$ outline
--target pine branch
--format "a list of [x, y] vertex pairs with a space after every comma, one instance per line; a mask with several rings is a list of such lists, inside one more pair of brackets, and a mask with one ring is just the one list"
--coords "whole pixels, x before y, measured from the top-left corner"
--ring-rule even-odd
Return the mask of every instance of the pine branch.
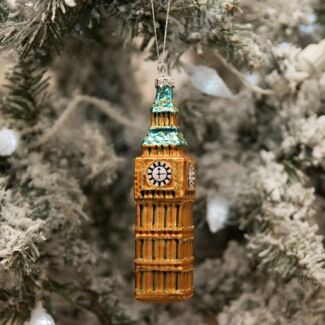
[[33, 214], [34, 212], [30, 205], [20, 199], [22, 193], [19, 191], [15, 191], [7, 190], [5, 186], [5, 180], [0, 177], [0, 193], [1, 197], [0, 220], [1, 225], [0, 228], [1, 237], [0, 246], [0, 258], [2, 267], [7, 270], [13, 269], [20, 270], [21, 273], [27, 274], [31, 274], [31, 266], [39, 256], [39, 252], [35, 245], [43, 241], [44, 238], [41, 234], [41, 229], [44, 223], [40, 220], [33, 220]]
[[35, 297], [36, 293], [33, 289], [35, 284], [31, 278], [27, 276], [20, 276], [22, 277], [12, 278], [11, 277], [10, 281], [15, 281], [19, 283], [23, 283], [23, 287], [18, 289], [16, 287], [8, 289], [0, 288], [0, 322], [5, 325], [9, 324], [22, 325], [26, 324], [26, 322], [30, 317], [31, 312], [30, 307], [35, 305]]
[[[54, 49], [58, 52], [62, 44], [63, 37], [67, 32], [72, 31], [77, 22], [82, 26], [83, 12], [87, 13], [87, 17], [91, 17], [95, 9], [101, 9], [104, 3], [106, 12], [117, 17], [124, 32], [128, 32], [131, 39], [141, 35], [143, 39], [141, 48], [144, 49], [150, 42], [154, 35], [150, 2], [139, 1], [92, 1], [88, 4], [83, 2], [76, 3], [71, 0], [37, 0], [31, 8], [22, 13], [22, 9], [13, 18], [0, 25], [0, 45], [5, 48], [15, 48], [23, 58], [32, 50], [49, 47]], [[204, 46], [217, 49], [231, 60], [243, 64], [247, 63], [251, 67], [257, 67], [262, 59], [262, 54], [259, 48], [258, 41], [250, 26], [241, 24], [235, 23], [235, 13], [239, 10], [237, 0], [219, 0], [207, 1], [180, 0], [174, 1], [171, 9], [170, 24], [168, 39], [167, 58], [170, 65], [175, 64], [180, 56], [190, 47], [194, 46], [198, 48]], [[155, 9], [158, 26], [157, 31], [159, 39], [163, 39], [166, 17], [166, 6], [162, 5], [160, 1], [155, 1]], [[155, 58], [155, 51], [153, 46], [151, 58]], [[105, 18], [104, 14], [100, 15]]]
[[32, 7], [27, 7], [21, 4], [18, 9], [11, 19], [0, 25], [0, 46], [9, 49], [16, 49], [22, 58], [26, 57], [31, 50], [37, 50], [48, 47], [54, 48], [58, 53], [62, 43], [62, 39], [66, 32], [73, 28], [79, 13], [83, 9], [83, 5], [78, 5], [72, 0], [37, 0]]
[[[38, 155], [34, 153], [27, 156], [21, 156], [11, 165], [15, 172], [10, 181], [14, 190], [10, 191], [2, 189], [0, 195], [3, 199], [0, 211], [0, 259], [1, 263], [0, 278], [4, 280], [6, 275], [14, 282], [7, 286], [5, 282], [1, 283], [1, 289], [7, 289], [13, 300], [0, 302], [0, 317], [9, 319], [22, 320], [21, 324], [28, 318], [29, 312], [34, 306], [34, 301], [23, 294], [31, 292], [34, 299], [43, 279], [40, 279], [40, 271], [42, 267], [45, 276], [44, 268], [48, 265], [48, 261], [52, 261], [55, 266], [69, 263], [65, 255], [60, 249], [66, 250], [63, 245], [71, 240], [75, 243], [80, 233], [80, 226], [85, 217], [82, 211], [83, 196], [77, 182], [72, 178], [67, 177], [67, 172], [60, 176], [58, 171], [53, 171], [45, 161]], [[47, 245], [51, 246], [46, 253]], [[13, 280], [16, 276], [20, 281]], [[91, 254], [85, 249], [85, 254]], [[74, 258], [73, 253], [69, 257]], [[20, 303], [25, 304], [20, 307]]]
[[[265, 273], [248, 286], [247, 282], [252, 280], [246, 279], [246, 290], [228, 304], [224, 306], [224, 310], [217, 316], [218, 325], [238, 325], [269, 324], [276, 325], [319, 324], [323, 324], [325, 291], [310, 283], [302, 283], [294, 279], [290, 281], [277, 281], [280, 279], [269, 278], [265, 278]], [[252, 271], [253, 274], [257, 272]]]
[[101, 279], [101, 281], [96, 280], [88, 286], [84, 284], [81, 287], [73, 283], [62, 284], [52, 279], [50, 279], [44, 283], [44, 287], [50, 292], [56, 293], [58, 295], [67, 302], [74, 306], [77, 306], [86, 310], [94, 314], [97, 318], [100, 324], [106, 325], [113, 324], [127, 325], [135, 324], [123, 310], [118, 302], [114, 297], [114, 290], [112, 282], [107, 279]]
[[[56, 21], [55, 20], [57, 16], [57, 12], [59, 11], [63, 14], [66, 14], [69, 9], [74, 7], [78, 4], [73, 0], [45, 0], [47, 1], [41, 0], [37, 0], [35, 3], [35, 9], [43, 13], [43, 15], [50, 16], [52, 21]], [[76, 2], [80, 2], [80, 0], [78, 1]]]
[[1, 2], [0, 3], [0, 23], [4, 22], [6, 19], [9, 13], [9, 9], [7, 5], [5, 4], [7, 3]]
[[[168, 35], [167, 52], [167, 59], [170, 65], [177, 64], [178, 59], [188, 48], [193, 46], [199, 49], [203, 46], [217, 49], [231, 61], [254, 68], [260, 65], [261, 61], [264, 59], [262, 54], [257, 36], [253, 33], [250, 25], [235, 23], [236, 13], [240, 10], [238, 4], [238, 0], [212, 0], [196, 1], [190, 0], [180, 1], [174, 1], [170, 13], [170, 22]], [[131, 38], [141, 35], [143, 38], [142, 49], [148, 46], [154, 35], [150, 2], [145, 7], [142, 1], [129, 2], [121, 1], [109, 1], [110, 5], [108, 7], [111, 13], [121, 20], [123, 25], [124, 30], [129, 30]], [[166, 6], [163, 6], [160, 1], [155, 1], [155, 9], [158, 26], [157, 31], [159, 40], [163, 39], [164, 30], [166, 18]], [[155, 48], [151, 47], [151, 59], [156, 59]], [[162, 46], [162, 40], [159, 45]]]
[[3, 25], [0, 30], [0, 43], [3, 48], [17, 49], [21, 57], [25, 58], [31, 50], [43, 47], [48, 42], [58, 53], [61, 42], [61, 36], [65, 31], [64, 21], [60, 18], [56, 19], [55, 23], [49, 19], [40, 20], [38, 16], [30, 19], [18, 21], [16, 22], [10, 21]]
[[325, 262], [324, 258], [323, 237], [318, 234], [318, 227], [312, 220], [314, 213], [314, 200], [313, 189], [307, 188], [304, 184], [304, 180], [300, 177], [301, 173], [297, 170], [293, 173], [291, 169], [287, 169], [282, 165], [265, 158], [266, 167], [261, 167], [250, 176], [252, 180], [251, 188], [256, 188], [255, 199], [256, 206], [250, 205], [248, 200], [243, 200], [247, 204], [246, 209], [240, 222], [242, 228], [247, 230], [248, 248], [251, 254], [256, 260], [262, 269], [276, 273], [287, 279], [294, 277], [300, 277], [308, 279], [325, 287]]
[[6, 86], [9, 90], [9, 94], [3, 98], [2, 107], [3, 112], [15, 119], [23, 120], [30, 123], [36, 122], [45, 100], [45, 92], [48, 86], [48, 78], [44, 77], [44, 71], [39, 70], [32, 57], [29, 57], [24, 59], [20, 59], [14, 68], [11, 74], [7, 76], [8, 83]]
[[242, 65], [247, 66], [252, 69], [258, 67], [264, 59], [260, 46], [258, 37], [253, 33], [252, 28], [249, 24], [236, 23], [236, 15], [240, 10], [238, 0], [216, 0], [214, 1], [208, 1], [200, 7], [200, 18], [192, 17], [192, 21], [188, 24], [187, 30], [184, 36], [184, 41], [186, 45], [204, 46], [210, 48], [219, 50], [229, 61]]

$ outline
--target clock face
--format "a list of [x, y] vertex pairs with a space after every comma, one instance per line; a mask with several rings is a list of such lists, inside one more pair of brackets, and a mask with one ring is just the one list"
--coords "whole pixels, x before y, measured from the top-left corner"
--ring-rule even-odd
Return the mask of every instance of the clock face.
[[147, 174], [149, 182], [153, 185], [158, 186], [164, 186], [169, 184], [171, 180], [172, 172], [171, 174], [171, 169], [169, 164], [164, 162], [159, 161], [151, 164], [147, 170]]
[[195, 168], [193, 164], [190, 164], [188, 168], [188, 185], [189, 189], [193, 190], [195, 188], [196, 178], [196, 173]]

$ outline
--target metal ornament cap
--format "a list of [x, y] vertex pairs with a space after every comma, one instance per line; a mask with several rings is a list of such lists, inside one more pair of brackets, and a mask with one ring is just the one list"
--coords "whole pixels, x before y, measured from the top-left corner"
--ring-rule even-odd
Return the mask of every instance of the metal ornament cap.
[[160, 88], [166, 86], [171, 87], [175, 87], [175, 82], [173, 78], [169, 76], [161, 76], [163, 77], [159, 77], [155, 80], [155, 84], [156, 88]]

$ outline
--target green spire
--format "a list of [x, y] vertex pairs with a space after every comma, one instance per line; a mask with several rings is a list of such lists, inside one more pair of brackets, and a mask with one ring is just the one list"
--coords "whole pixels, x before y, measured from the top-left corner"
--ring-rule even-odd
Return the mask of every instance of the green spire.
[[[143, 141], [143, 145], [148, 146], [153, 146], [158, 145], [169, 146], [187, 147], [187, 143], [185, 138], [181, 130], [176, 125], [162, 126], [156, 124], [150, 128], [149, 132]], [[178, 110], [175, 104], [173, 90], [173, 86], [167, 85], [157, 86], [156, 90], [157, 88], [155, 100], [151, 108], [151, 113], [154, 119], [159, 121], [159, 115], [167, 113], [172, 114], [178, 114]]]
[[178, 110], [175, 104], [173, 92], [173, 87], [168, 86], [166, 85], [167, 86], [157, 87], [157, 88], [155, 100], [151, 108], [151, 112], [154, 113], [167, 113], [169, 112], [174, 113], [178, 113]]

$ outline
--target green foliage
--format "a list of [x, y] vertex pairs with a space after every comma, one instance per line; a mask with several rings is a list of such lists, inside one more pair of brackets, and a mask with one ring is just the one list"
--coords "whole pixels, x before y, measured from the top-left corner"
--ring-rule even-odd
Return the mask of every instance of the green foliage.
[[50, 278], [44, 285], [46, 289], [58, 295], [64, 300], [72, 305], [85, 309], [96, 315], [101, 324], [127, 325], [136, 324], [124, 312], [121, 308], [118, 301], [112, 297], [114, 296], [114, 287], [112, 282], [108, 279], [102, 279], [98, 283], [94, 282], [81, 286], [71, 283], [62, 284]]
[[[0, 45], [5, 48], [12, 48], [18, 50], [20, 56], [24, 57], [32, 50], [36, 50], [40, 48], [54, 48], [58, 53], [62, 45], [63, 38], [67, 33], [76, 31], [81, 35], [83, 26], [92, 27], [91, 21], [93, 16], [107, 18], [107, 14], [115, 16], [119, 22], [120, 30], [132, 39], [138, 36], [142, 36], [141, 50], [145, 48], [154, 36], [150, 1], [144, 5], [142, 1], [101, 1], [79, 2], [72, 6], [66, 0], [37, 0], [31, 7], [27, 9], [21, 5], [13, 17], [0, 25]], [[195, 46], [195, 47], [206, 46], [218, 49], [227, 56], [230, 60], [253, 67], [258, 66], [261, 56], [255, 35], [250, 31], [250, 26], [234, 22], [235, 15], [239, 10], [237, 0], [228, 0], [220, 1], [214, 0], [204, 1], [178, 0], [173, 2], [171, 7], [167, 48], [167, 58], [170, 65], [176, 64], [178, 59], [188, 47]], [[155, 1], [155, 11], [157, 22], [157, 33], [162, 47], [166, 16], [166, 5], [159, 1]], [[152, 46], [151, 60], [156, 57], [155, 50]]]
[[69, 9], [75, 7], [79, 1], [73, 2], [75, 1], [57, 0], [36, 0], [34, 6], [35, 10], [39, 11], [40, 12], [44, 15], [49, 17], [50, 16], [52, 21], [56, 21], [55, 20], [59, 11], [59, 14], [66, 14]]
[[31, 50], [39, 48], [49, 44], [55, 48], [58, 53], [61, 42], [62, 36], [66, 29], [66, 26], [62, 18], [57, 18], [54, 23], [49, 17], [42, 19], [36, 16], [32, 18], [18, 21], [10, 21], [1, 26], [0, 33], [0, 43], [3, 48], [16, 48], [20, 53], [21, 57], [26, 57]]
[[[167, 47], [167, 59], [170, 65], [177, 64], [177, 60], [188, 48], [193, 46], [198, 48], [204, 46], [217, 49], [226, 56], [231, 61], [254, 68], [258, 66], [263, 59], [262, 54], [259, 48], [257, 36], [252, 32], [250, 25], [241, 24], [235, 22], [236, 15], [239, 11], [238, 0], [212, 0], [200, 1], [180, 0], [173, 2], [170, 13], [171, 18], [169, 23], [169, 27]], [[147, 47], [154, 34], [150, 2], [145, 7], [141, 1], [130, 2], [120, 1], [115, 1], [107, 7], [119, 20], [123, 22], [123, 30], [129, 31], [131, 39], [139, 35], [143, 37], [141, 49]], [[160, 41], [158, 45], [162, 46], [166, 17], [166, 4], [156, 1], [155, 4], [155, 12], [158, 25], [157, 32]], [[151, 59], [155, 59], [156, 55], [155, 48], [152, 47]]]
[[[34, 305], [35, 301], [35, 291], [30, 289], [33, 288], [33, 280], [29, 277], [25, 276], [21, 276], [14, 279], [24, 284], [20, 290], [14, 288], [7, 290], [0, 288], [0, 320], [1, 324], [5, 325], [9, 324], [22, 325], [26, 324], [30, 316], [30, 305]], [[16, 297], [17, 300], [16, 303], [7, 303], [12, 297]]]
[[5, 113], [16, 119], [23, 120], [30, 123], [36, 122], [43, 104], [44, 104], [45, 94], [48, 84], [48, 78], [44, 77], [44, 71], [40, 70], [35, 63], [33, 57], [29, 57], [24, 59], [20, 59], [11, 72], [7, 77], [8, 82], [6, 86], [8, 89], [8, 95], [3, 100], [1, 109]]
[[294, 170], [292, 165], [289, 169], [271, 160], [266, 162], [266, 166], [254, 172], [250, 176], [253, 181], [250, 186], [250, 191], [253, 192], [253, 185], [257, 190], [254, 194], [250, 193], [250, 199], [244, 199], [245, 205], [240, 208], [244, 211], [240, 221], [241, 228], [247, 230], [247, 249], [257, 262], [260, 268], [266, 271], [275, 273], [286, 279], [297, 277], [304, 278], [315, 282], [320, 285], [325, 286], [325, 276], [324, 249], [322, 243], [323, 237], [318, 234], [319, 228], [313, 221], [314, 213], [314, 199], [313, 188], [308, 188], [304, 181], [299, 170]]
[[0, 23], [5, 21], [7, 17], [9, 10], [9, 9], [6, 4], [7, 3], [1, 2], [0, 3]]
[[0, 25], [0, 46], [4, 48], [16, 49], [22, 58], [26, 57], [30, 51], [48, 47], [53, 48], [58, 52], [62, 43], [62, 39], [66, 32], [72, 29], [76, 23], [76, 19], [80, 13], [82, 6], [75, 6], [72, 8], [68, 6], [66, 1], [62, 0], [38, 0], [31, 6], [27, 7], [21, 3], [13, 16], [9, 19]]

